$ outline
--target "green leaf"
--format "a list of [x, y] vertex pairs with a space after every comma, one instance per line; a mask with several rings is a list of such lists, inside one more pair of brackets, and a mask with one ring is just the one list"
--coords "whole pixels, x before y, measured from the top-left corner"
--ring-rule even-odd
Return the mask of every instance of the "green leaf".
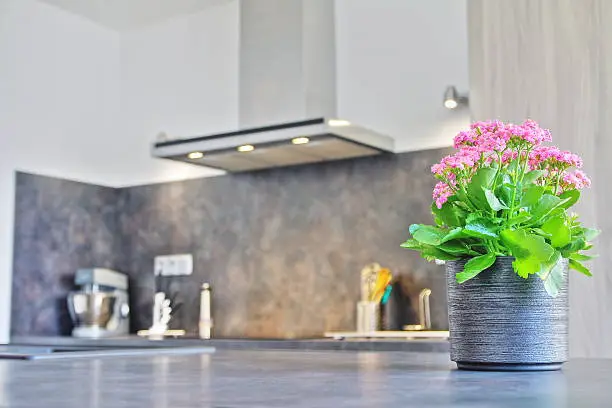
[[568, 199], [563, 200], [556, 196], [549, 194], [543, 194], [536, 204], [531, 206], [532, 219], [536, 222], [542, 219], [548, 215], [554, 210], [560, 206], [568, 200]]
[[459, 202], [468, 203], [472, 202], [471, 201], [468, 197], [463, 190], [459, 189], [455, 194]]
[[552, 246], [546, 243], [543, 237], [534, 234], [528, 233], [523, 229], [515, 230], [506, 229], [500, 233], [502, 241], [510, 251], [515, 258], [513, 265], [516, 272], [521, 277], [526, 278], [531, 274], [536, 273], [540, 271], [543, 263], [547, 262], [555, 252]]
[[599, 235], [601, 231], [596, 229], [589, 228], [585, 228], [584, 231], [584, 237], [586, 241], [591, 241], [597, 237]]
[[564, 257], [569, 258], [571, 254], [577, 252], [581, 250], [586, 250], [587, 245], [584, 239], [584, 238], [579, 237], [575, 239], [574, 239], [567, 245], [561, 249], [561, 252]]
[[421, 256], [430, 261], [437, 259], [444, 260], [454, 260], [458, 259], [458, 257], [439, 249], [434, 246], [421, 243], [415, 239], [410, 239], [405, 242], [401, 244], [401, 247], [416, 250], [420, 252]]
[[538, 273], [539, 277], [543, 280], [545, 289], [551, 297], [556, 297], [563, 286], [565, 282], [565, 278], [564, 274], [565, 270], [565, 264], [559, 252], [555, 252], [551, 258], [546, 263], [542, 264], [542, 268]]
[[[516, 189], [516, 186], [511, 184], [503, 184], [498, 190], [498, 196], [500, 200], [503, 203], [507, 206], [511, 203], [513, 194], [514, 194], [514, 190]], [[519, 196], [518, 191], [515, 197], [515, 201], [518, 196]]]
[[507, 222], [507, 226], [512, 226], [514, 225], [523, 223], [527, 221], [531, 218], [530, 214], [523, 212], [512, 218]]
[[500, 201], [495, 195], [492, 190], [491, 190], [487, 188], [483, 188], [485, 195], [486, 200], [489, 205], [490, 208], [494, 211], [498, 211], [504, 209], [508, 209], [508, 207], [500, 202]]
[[564, 215], [560, 215], [555, 217], [550, 218], [542, 225], [541, 229], [545, 232], [550, 235], [550, 238], [552, 246], [557, 248], [561, 248], [569, 244], [571, 240], [571, 234], [570, 229], [567, 225]]
[[495, 177], [496, 170], [491, 168], [480, 168], [472, 178], [470, 182], [467, 186], [467, 192], [471, 201], [479, 207], [477, 208], [488, 210], [489, 208], [484, 191], [484, 189], [490, 188]]
[[470, 224], [474, 222], [476, 220], [483, 218], [481, 212], [473, 212], [469, 214], [468, 215], [466, 219], [466, 224]]
[[468, 256], [477, 255], [479, 254], [472, 250], [467, 246], [459, 241], [455, 240], [454, 241], [450, 241], [443, 243], [438, 246], [438, 249], [455, 256]]
[[551, 238], [551, 234], [550, 234], [543, 230], [539, 228], [532, 228], [532, 231], [538, 235], [542, 236], [545, 238]]
[[431, 209], [433, 214], [439, 218], [444, 224], [450, 227], [455, 227], [462, 226], [465, 222], [466, 213], [462, 210], [456, 206], [449, 202], [443, 204], [441, 209], [438, 209], [435, 203], [433, 203]]
[[579, 272], [582, 273], [587, 276], [591, 277], [592, 275], [588, 268], [579, 262], [573, 259], [569, 259], [569, 264], [570, 268], [574, 269]]
[[579, 200], [580, 196], [580, 192], [575, 189], [571, 189], [573, 190], [568, 190], [563, 192], [559, 197], [564, 200], [567, 199], [567, 201], [563, 204], [560, 206], [566, 209], [570, 208], [572, 206]]
[[595, 255], [588, 255], [577, 253], [573, 253], [568, 257], [571, 259], [573, 259], [577, 261], [588, 261], [597, 258], [597, 256]]
[[431, 261], [438, 259], [439, 260], [456, 260], [460, 258], [448, 253], [437, 248], [433, 246], [427, 245], [422, 245], [420, 252], [423, 257], [428, 260]]
[[532, 185], [527, 188], [524, 191], [522, 198], [520, 202], [520, 207], [534, 207], [538, 203], [542, 196], [544, 192], [544, 187], [536, 185]]
[[541, 170], [532, 170], [524, 175], [523, 181], [523, 185], [531, 184], [535, 182], [537, 179], [545, 175], [547, 171]]
[[497, 228], [489, 219], [483, 218], [475, 218], [465, 226], [464, 231], [465, 234], [473, 237], [482, 238], [498, 238]]
[[414, 239], [409, 239], [400, 245], [401, 247], [411, 249], [419, 249], [421, 248], [421, 244], [417, 241]]
[[471, 259], [465, 264], [463, 272], [461, 272], [456, 275], [456, 279], [458, 283], [462, 283], [477, 276], [479, 273], [488, 268], [495, 262], [496, 256], [494, 253], [488, 253], [483, 255], [475, 257]]
[[423, 225], [413, 233], [413, 238], [420, 242], [424, 244], [436, 246], [440, 244], [442, 239], [446, 234], [446, 232], [436, 227], [427, 225]]
[[441, 240], [441, 244], [452, 240], [457, 239], [468, 237], [468, 235], [466, 235], [461, 227], [457, 227], [449, 231], [445, 237]]

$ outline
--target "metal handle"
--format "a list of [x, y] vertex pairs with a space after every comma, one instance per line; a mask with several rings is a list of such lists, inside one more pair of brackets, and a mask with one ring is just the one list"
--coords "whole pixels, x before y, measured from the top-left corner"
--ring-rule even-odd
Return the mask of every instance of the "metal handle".
[[419, 294], [419, 315], [420, 325], [423, 330], [427, 330], [431, 329], [430, 303], [429, 298], [431, 294], [431, 289], [425, 288]]

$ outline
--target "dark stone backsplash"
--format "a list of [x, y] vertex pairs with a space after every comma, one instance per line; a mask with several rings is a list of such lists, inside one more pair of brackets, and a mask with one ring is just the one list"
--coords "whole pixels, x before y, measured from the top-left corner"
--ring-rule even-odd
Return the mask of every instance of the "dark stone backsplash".
[[355, 326], [355, 303], [359, 296], [359, 273], [366, 263], [378, 262], [396, 274], [410, 275], [417, 288], [431, 287], [432, 321], [435, 328], [447, 328], [446, 289], [442, 267], [425, 262], [417, 254], [399, 247], [411, 222], [431, 222], [429, 208], [434, 180], [428, 170], [447, 150], [433, 150], [334, 162], [119, 189], [95, 186], [21, 173], [17, 174], [17, 197], [12, 331], [17, 334], [56, 334], [67, 330], [56, 322], [66, 315], [58, 308], [50, 309], [49, 304], [62, 302], [69, 287], [59, 281], [69, 281], [77, 268], [93, 266], [111, 267], [129, 274], [131, 287], [132, 325], [134, 330], [150, 327], [154, 288], [153, 259], [157, 254], [192, 253], [194, 257], [194, 274], [187, 277], [165, 278], [162, 284], [168, 293], [178, 292], [177, 301], [182, 303], [171, 325], [196, 333], [199, 309], [199, 288], [202, 282], [210, 282], [213, 289], [214, 335], [221, 337], [286, 338], [317, 337], [329, 330], [353, 330]]
[[118, 228], [117, 210], [118, 190], [110, 188], [23, 173], [16, 173], [16, 192], [11, 324], [11, 331], [15, 334], [70, 334], [71, 324], [66, 304], [66, 296], [73, 286], [74, 273], [79, 268], [94, 265], [101, 267], [114, 267], [117, 263], [117, 255], [121, 250], [116, 232]]

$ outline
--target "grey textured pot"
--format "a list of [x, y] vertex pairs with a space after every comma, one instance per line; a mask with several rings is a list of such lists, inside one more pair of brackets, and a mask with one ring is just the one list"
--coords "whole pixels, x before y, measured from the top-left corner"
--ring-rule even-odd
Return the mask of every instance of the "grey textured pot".
[[451, 360], [456, 362], [459, 369], [502, 371], [545, 370], [558, 370], [568, 357], [568, 304], [567, 261], [565, 267], [565, 285], [556, 298], [550, 297], [546, 292], [542, 281], [536, 276], [531, 276], [526, 280], [517, 276], [512, 267], [513, 257], [498, 257], [494, 265], [469, 281], [459, 284], [455, 280], [456, 273], [461, 272], [467, 259], [447, 262], [446, 267], [450, 337]]

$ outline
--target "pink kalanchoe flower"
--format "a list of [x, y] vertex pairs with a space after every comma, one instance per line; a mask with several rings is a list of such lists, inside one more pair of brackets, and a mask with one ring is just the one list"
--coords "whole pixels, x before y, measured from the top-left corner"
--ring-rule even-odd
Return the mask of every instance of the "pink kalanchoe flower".
[[503, 123], [497, 120], [493, 120], [491, 121], [487, 121], [475, 122], [470, 125], [470, 129], [482, 133], [491, 133], [495, 132], [499, 129], [504, 127]]
[[447, 168], [446, 167], [444, 164], [445, 163], [436, 163], [438, 164], [434, 164], [431, 168], [431, 172], [435, 175], [440, 176], [442, 176]]
[[438, 209], [441, 209], [444, 203], [446, 203], [449, 197], [453, 195], [453, 191], [449, 185], [443, 182], [440, 182], [435, 185], [433, 192], [433, 198], [435, 202]]
[[529, 164], [532, 169], [536, 168], [549, 166], [558, 167], [560, 166], [581, 168], [583, 164], [582, 159], [577, 155], [568, 151], [562, 151], [554, 146], [538, 146], [530, 153]]
[[522, 139], [530, 143], [535, 146], [538, 146], [544, 142], [548, 142], [552, 141], [551, 133], [548, 129], [544, 129], [540, 127], [535, 121], [531, 120], [527, 120], [520, 125], [513, 125], [511, 124], [507, 125], [509, 129], [513, 135]]
[[591, 186], [591, 180], [583, 171], [579, 170], [573, 171], [575, 172], [565, 173], [562, 178], [562, 182], [563, 190], [573, 189], [580, 189], [587, 188]]
[[454, 144], [454, 148], [459, 149], [465, 146], [472, 146], [474, 143], [476, 138], [475, 136], [475, 132], [473, 131], [461, 131], [455, 136], [453, 146]]
[[475, 144], [480, 152], [486, 155], [490, 154], [494, 152], [500, 152], [504, 150], [510, 137], [508, 133], [503, 130], [500, 130], [494, 133], [483, 133], [477, 140]]
[[440, 163], [433, 165], [431, 168], [432, 173], [438, 176], [443, 176], [453, 172], [455, 170], [461, 170], [472, 167], [480, 160], [480, 152], [476, 147], [470, 146], [465, 146], [453, 155], [450, 155], [443, 158]]
[[515, 160], [518, 156], [518, 152], [510, 150], [508, 150], [502, 154], [502, 162], [505, 164], [509, 163], [513, 160]]
[[583, 162], [581, 157], [575, 154], [568, 151], [563, 151], [562, 150], [557, 160], [568, 165], [573, 167], [580, 168], [583, 166]]

